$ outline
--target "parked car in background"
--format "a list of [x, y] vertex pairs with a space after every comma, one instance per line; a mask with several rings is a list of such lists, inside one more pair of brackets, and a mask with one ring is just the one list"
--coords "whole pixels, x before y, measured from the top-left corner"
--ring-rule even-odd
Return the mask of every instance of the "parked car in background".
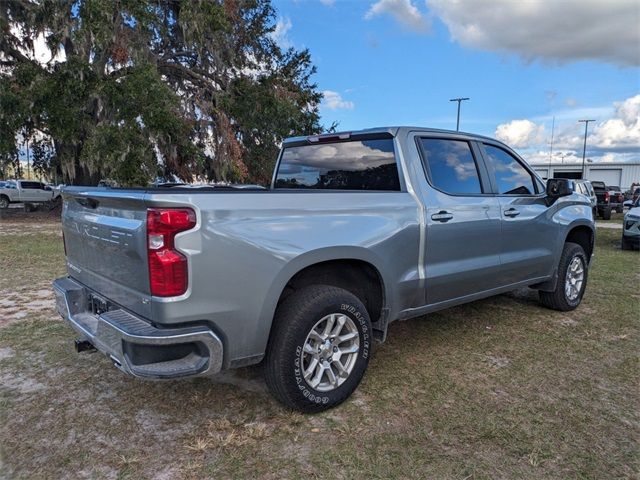
[[631, 189], [628, 193], [628, 200], [624, 200], [623, 206], [626, 208], [632, 208], [632, 206], [639, 197], [640, 199], [640, 187], [634, 187], [632, 191]]
[[612, 211], [611, 200], [611, 195], [608, 189], [604, 182], [598, 181], [590, 181], [593, 188], [597, 198], [597, 204], [596, 208], [597, 212], [597, 215], [606, 220], [610, 220]]
[[608, 185], [607, 188], [609, 192], [610, 196], [610, 204], [612, 209], [618, 213], [623, 213], [624, 194], [619, 186], [614, 186]]
[[50, 186], [38, 181], [22, 180], [6, 181], [4, 186], [0, 186], [0, 209], [6, 209], [12, 203], [29, 203], [29, 204], [50, 202], [56, 199], [60, 196], [60, 191]]
[[622, 237], [621, 242], [621, 248], [624, 250], [630, 250], [634, 248], [640, 248], [640, 197], [637, 197], [629, 210], [624, 216]]
[[562, 312], [577, 308], [585, 291], [596, 233], [589, 199], [575, 192], [572, 179], [550, 179], [545, 185], [533, 169], [505, 144], [486, 137], [457, 132], [409, 127], [389, 127], [284, 140], [270, 188], [188, 187], [125, 189], [68, 186], [63, 191], [62, 227], [66, 250], [67, 276], [54, 281], [58, 311], [80, 335], [79, 350], [94, 347], [107, 355], [122, 372], [151, 379], [206, 375], [263, 361], [268, 388], [284, 405], [306, 412], [317, 412], [342, 403], [358, 385], [368, 365], [374, 339], [384, 341], [390, 321], [409, 318], [527, 286], [537, 290], [542, 305]]
[[596, 217], [597, 205], [597, 197], [590, 181], [585, 179], [579, 179], [575, 180], [576, 190], [577, 192], [587, 196], [590, 200], [594, 216], [594, 218]]

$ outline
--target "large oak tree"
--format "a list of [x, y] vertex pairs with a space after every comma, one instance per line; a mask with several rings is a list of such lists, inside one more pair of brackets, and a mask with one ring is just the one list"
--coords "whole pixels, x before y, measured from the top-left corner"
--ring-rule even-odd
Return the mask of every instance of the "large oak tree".
[[[317, 106], [322, 97], [309, 77], [315, 72], [308, 51], [282, 50], [274, 40], [275, 14], [268, 0], [11, 0], [0, 5], [0, 158], [11, 159], [15, 155], [17, 138], [31, 138], [35, 145], [36, 162], [45, 167], [52, 163], [70, 183], [88, 184], [107, 177], [126, 185], [144, 184], [157, 176], [175, 176], [188, 181], [196, 176], [216, 181], [268, 182], [280, 139], [288, 135], [317, 133], [321, 130]], [[43, 51], [52, 53], [44, 61], [37, 55]]]

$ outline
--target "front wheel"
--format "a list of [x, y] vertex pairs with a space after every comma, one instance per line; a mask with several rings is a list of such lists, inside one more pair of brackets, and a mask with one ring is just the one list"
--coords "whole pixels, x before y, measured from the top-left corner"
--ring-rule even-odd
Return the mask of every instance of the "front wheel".
[[551, 292], [539, 291], [539, 298], [541, 303], [545, 306], [552, 309], [562, 311], [569, 311], [574, 309], [580, 304], [586, 288], [588, 273], [588, 261], [585, 253], [582, 247], [576, 243], [566, 242], [563, 249], [558, 268], [558, 279], [555, 290]]
[[282, 403], [291, 408], [306, 413], [320, 412], [338, 405], [348, 398], [360, 382], [368, 365], [372, 347], [371, 324], [366, 308], [357, 297], [344, 289], [325, 285], [313, 285], [298, 290], [285, 299], [277, 310], [265, 360], [266, 380], [271, 393]]
[[7, 209], [9, 206], [9, 199], [5, 196], [0, 196], [0, 209]]

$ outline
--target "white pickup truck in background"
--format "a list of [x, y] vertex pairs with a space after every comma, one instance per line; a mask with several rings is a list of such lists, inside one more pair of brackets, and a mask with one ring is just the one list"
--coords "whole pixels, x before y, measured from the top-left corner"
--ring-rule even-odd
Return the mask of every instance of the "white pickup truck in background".
[[44, 183], [36, 181], [24, 180], [8, 181], [0, 182], [0, 209], [7, 209], [11, 203], [43, 203], [56, 200], [61, 195], [59, 190]]

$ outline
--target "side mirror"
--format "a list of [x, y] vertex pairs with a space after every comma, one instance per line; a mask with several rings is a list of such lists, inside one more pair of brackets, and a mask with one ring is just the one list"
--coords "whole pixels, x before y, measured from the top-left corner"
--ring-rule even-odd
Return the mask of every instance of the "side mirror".
[[49, 186], [45, 186], [44, 189], [46, 191], [52, 191], [52, 188]]
[[555, 199], [564, 196], [571, 195], [574, 191], [575, 186], [573, 181], [568, 179], [556, 178], [547, 180], [546, 193], [548, 198]]

